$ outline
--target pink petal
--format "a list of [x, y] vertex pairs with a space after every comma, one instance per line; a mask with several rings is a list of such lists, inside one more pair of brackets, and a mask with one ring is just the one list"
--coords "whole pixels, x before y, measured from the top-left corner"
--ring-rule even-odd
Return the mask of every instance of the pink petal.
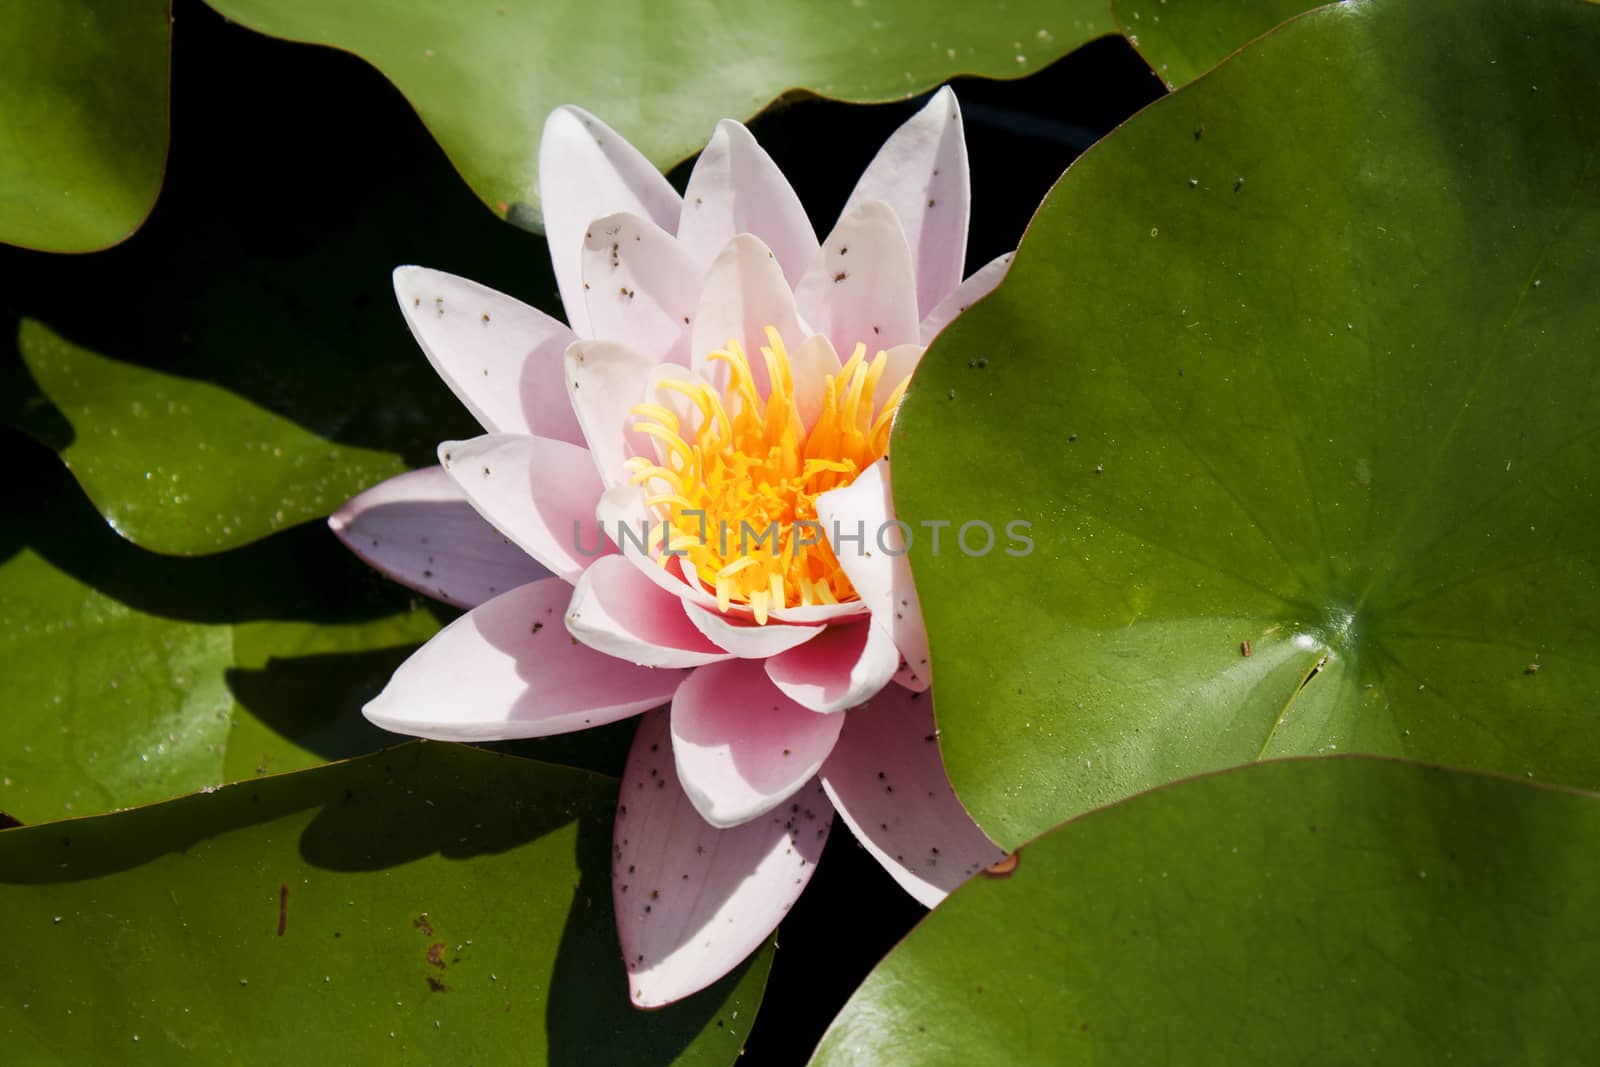
[[685, 579], [677, 568], [685, 561], [671, 556], [664, 563], [650, 556], [643, 546], [648, 546], [650, 531], [659, 528], [659, 521], [644, 504], [645, 491], [635, 486], [623, 485], [607, 490], [602, 496], [596, 510], [599, 523], [607, 536], [623, 556], [637, 567], [650, 581], [673, 595], [691, 603], [715, 610], [716, 599]]
[[991, 261], [968, 278], [925, 317], [920, 327], [922, 343], [927, 345], [954, 319], [993, 290], [1005, 276], [1014, 257], [1014, 253], [1007, 253]]
[[735, 659], [698, 668], [676, 692], [671, 711], [671, 733], [678, 777], [696, 809], [711, 825], [724, 828], [749, 822], [787, 800], [813, 776], [835, 744], [843, 717], [814, 714], [785, 697], [770, 683], [759, 662]]
[[793, 605], [783, 608], [774, 608], [769, 611], [769, 616], [782, 622], [803, 625], [844, 623], [858, 617], [864, 618], [869, 612], [867, 606], [857, 600], [834, 604]]
[[874, 622], [830, 626], [824, 634], [796, 648], [765, 661], [766, 673], [779, 690], [798, 704], [814, 712], [828, 713], [841, 711], [862, 703], [883, 688], [893, 677], [899, 665], [899, 658], [887, 629]]
[[[911, 570], [903, 528], [891, 524], [894, 518], [889, 461], [883, 458], [866, 469], [850, 485], [821, 494], [815, 501], [819, 519], [827, 529], [865, 530], [868, 541], [865, 551], [840, 550], [836, 558], [862, 601], [868, 606], [875, 622], [887, 628], [906, 666], [899, 680], [910, 689], [927, 689], [931, 675], [928, 638]], [[912, 530], [912, 547], [918, 531]]]
[[945, 87], [888, 139], [863, 174], [845, 207], [845, 215], [861, 203], [877, 200], [889, 203], [899, 220], [916, 265], [918, 307], [924, 316], [956, 289], [964, 268], [970, 208], [970, 188], [967, 155], [959, 106], [951, 88]]
[[725, 347], [731, 338], [737, 340], [750, 360], [758, 394], [767, 395], [768, 379], [759, 348], [768, 343], [764, 328], [775, 327], [786, 345], [797, 345], [810, 331], [801, 324], [796, 308], [795, 297], [772, 251], [759, 239], [746, 233], [734, 237], [719, 253], [705, 276], [701, 298], [694, 317], [691, 347], [692, 366], [709, 381], [720, 384], [727, 380], [725, 365], [707, 363], [708, 353]]
[[[676, 390], [661, 388], [668, 381], [683, 383], [691, 387], [710, 387], [710, 383], [696, 370], [671, 363], [662, 363], [651, 369], [645, 389], [645, 399], [670, 411], [677, 417], [682, 435], [689, 441], [703, 424], [703, 415], [698, 405]], [[671, 467], [670, 451], [660, 439], [652, 437], [646, 454], [654, 455], [660, 464]], [[657, 484], [653, 491], [666, 491], [667, 487]]]
[[452, 622], [399, 667], [384, 690], [363, 709], [368, 720], [393, 732], [442, 740], [479, 741], [545, 736], [608, 723], [654, 707], [669, 699], [684, 677], [683, 672], [635, 667], [578, 644], [561, 625], [572, 587], [552, 577], [504, 593]]
[[401, 474], [356, 496], [329, 517], [329, 525], [343, 543], [382, 574], [421, 593], [461, 608], [472, 608], [503, 592], [550, 575], [548, 571], [497, 531], [476, 512], [444, 470], [437, 466]]
[[463, 442], [445, 442], [438, 448], [443, 467], [478, 512], [500, 532], [557, 575], [571, 582], [599, 555], [607, 553], [594, 512], [603, 488], [588, 451], [579, 446], [544, 438], [515, 435], [488, 435]]
[[650, 438], [633, 430], [632, 408], [647, 399], [647, 387], [656, 363], [632, 348], [610, 341], [580, 341], [566, 350], [565, 373], [568, 397], [603, 483], [608, 487], [628, 484], [629, 477], [623, 462], [632, 455], [651, 452]]
[[789, 625], [770, 621], [764, 625], [757, 625], [722, 613], [714, 608], [709, 609], [684, 601], [680, 606], [696, 629], [715, 644], [740, 658], [763, 660], [798, 646], [821, 633], [825, 627], [819, 625]]
[[685, 617], [681, 600], [650, 581], [634, 563], [613, 554], [596, 560], [577, 581], [566, 617], [568, 630], [587, 646], [624, 660], [648, 667], [694, 667], [731, 658], [730, 654], [712, 643]]
[[513, 298], [465, 278], [420, 267], [401, 266], [392, 273], [395, 293], [412, 333], [435, 370], [487, 432], [528, 433], [576, 443], [583, 441], [562, 384], [562, 353], [575, 337], [566, 325]]
[[773, 253], [790, 285], [797, 281], [814, 256], [819, 243], [801, 202], [778, 167], [741, 123], [723, 119], [697, 161], [689, 179], [677, 231], [678, 240], [701, 267], [708, 267], [723, 247], [739, 233], [750, 233], [762, 240]]
[[911, 253], [892, 209], [881, 201], [866, 201], [846, 213], [823, 244], [819, 255], [794, 291], [801, 314], [814, 332], [827, 334], [843, 359], [849, 357], [857, 343], [865, 343], [869, 356], [898, 344], [920, 342], [916, 281]]
[[1001, 860], [1005, 855], [973, 822], [951, 788], [939, 752], [932, 699], [890, 685], [863, 707], [850, 712], [842, 735], [821, 772], [822, 785], [859, 841], [909, 894], [930, 908], [978, 871]]
[[900, 344], [885, 350], [886, 366], [877, 384], [874, 396], [874, 403], [881, 406], [897, 386], [914, 372], [926, 350], [923, 344]]
[[632, 214], [620, 213], [592, 221], [585, 232], [582, 266], [586, 302], [593, 336], [622, 343], [660, 362], [669, 361], [687, 365], [690, 319], [699, 297], [702, 268], [682, 250], [672, 236], [655, 223]]
[[798, 346], [790, 349], [791, 363], [795, 399], [802, 423], [808, 430], [814, 426], [825, 405], [827, 376], [837, 376], [842, 369], [841, 361], [830, 340], [823, 334], [812, 334]]
[[810, 879], [831, 827], [833, 808], [813, 779], [795, 794], [790, 809], [728, 829], [711, 828], [701, 817], [677, 781], [666, 710], [643, 716], [625, 768], [614, 832], [612, 887], [615, 915], [633, 1003], [642, 1008], [657, 1008], [692, 994], [718, 980], [754, 950], [788, 912]]
[[582, 288], [581, 261], [585, 233], [593, 220], [624, 211], [640, 215], [669, 230], [676, 226], [682, 199], [654, 166], [623, 138], [590, 113], [571, 105], [555, 109], [545, 122], [538, 153], [540, 195], [552, 263], [569, 322], [578, 337], [594, 337]]

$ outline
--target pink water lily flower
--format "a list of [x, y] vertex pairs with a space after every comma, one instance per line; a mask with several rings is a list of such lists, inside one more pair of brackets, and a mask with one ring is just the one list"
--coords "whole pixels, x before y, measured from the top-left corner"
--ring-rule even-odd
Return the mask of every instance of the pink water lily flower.
[[405, 474], [356, 497], [329, 520], [348, 546], [395, 580], [468, 611], [415, 653], [364, 711], [372, 722], [398, 733], [463, 742], [545, 736], [643, 714], [624, 774], [614, 833], [614, 909], [634, 1003], [662, 1006], [715, 982], [764, 940], [803, 890], [837, 813], [902, 887], [929, 906], [1002, 853], [975, 827], [950, 789], [934, 737], [926, 632], [891, 505], [887, 436], [904, 387], [930, 338], [1002, 277], [1007, 256], [962, 282], [969, 209], [968, 165], [957, 100], [946, 88], [888, 140], [861, 178], [832, 232], [820, 245], [791, 186], [742, 124], [721, 122], [680, 196], [636, 150], [592, 115], [568, 106], [550, 115], [539, 147], [541, 189], [552, 260], [570, 326], [466, 279], [410, 266], [395, 271], [395, 290], [418, 344], [487, 433], [440, 446], [441, 466]]

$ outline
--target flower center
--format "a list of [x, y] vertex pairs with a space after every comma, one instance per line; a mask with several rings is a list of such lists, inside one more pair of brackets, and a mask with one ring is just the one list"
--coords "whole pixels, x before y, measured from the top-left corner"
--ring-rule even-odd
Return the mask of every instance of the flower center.
[[789, 354], [775, 327], [764, 329], [769, 343], [760, 349], [770, 385], [764, 397], [758, 391], [750, 362], [736, 339], [707, 357], [730, 368], [725, 388], [669, 378], [659, 381], [656, 391], [677, 393], [689, 402], [682, 418], [663, 403], [643, 403], [633, 407], [634, 429], [657, 440], [659, 463], [638, 455], [627, 462], [634, 483], [648, 486], [647, 504], [664, 519], [664, 529], [654, 541], [664, 566], [673, 555], [684, 560], [686, 577], [699, 580], [726, 613], [733, 604], [747, 605], [757, 624], [766, 624], [770, 610], [791, 606], [842, 603], [859, 599], [838, 563], [815, 509], [817, 495], [849, 484], [887, 449], [891, 424], [909, 378], [896, 383], [880, 405], [873, 401], [890, 359], [882, 350], [869, 360], [861, 343], [838, 373], [825, 376], [819, 408], [808, 422], [801, 412], [806, 398], [797, 396]]

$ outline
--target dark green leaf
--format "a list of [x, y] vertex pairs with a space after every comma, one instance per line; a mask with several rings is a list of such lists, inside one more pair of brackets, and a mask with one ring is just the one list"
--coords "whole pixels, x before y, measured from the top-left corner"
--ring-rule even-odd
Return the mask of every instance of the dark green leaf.
[[1071, 815], [1175, 778], [1270, 756], [1349, 751], [1399, 755], [1587, 787], [1600, 784], [1600, 316], [1600, 9], [1566, 0], [1372, 2], [1331, 7], [1290, 22], [1199, 81], [1150, 107], [1081, 158], [1039, 211], [1006, 283], [935, 342], [902, 409], [894, 449], [900, 514], [914, 521], [1032, 521], [1033, 554], [970, 557], [950, 546], [912, 556], [932, 639], [934, 685], [949, 773], [976, 819], [1010, 846]]
[[485, 4], [464, 8], [447, 0], [329, 4], [311, 0], [207, 0], [223, 15], [267, 34], [346, 49], [367, 59], [400, 87], [477, 194], [500, 214], [529, 227], [538, 225], [537, 145], [545, 117], [560, 104], [579, 104], [598, 114], [664, 170], [701, 148], [721, 117], [749, 117], [788, 91], [804, 89], [835, 99], [863, 102], [905, 99], [960, 73], [1009, 78], [1032, 72], [1113, 28], [1106, 0], [1024, 0], [1002, 9], [968, 3], [877, 0], [825, 5], [807, 3], [729, 6], [698, 0], [670, 4], [617, 0], [581, 4]]
[[12, 0], [4, 6], [5, 31], [0, 37], [0, 161], [0, 241], [57, 252], [82, 252], [103, 248], [123, 240], [142, 223], [159, 191], [167, 145], [168, 73], [171, 31], [167, 0], [51, 0], [47, 4]]
[[15, 490], [0, 509], [0, 665], [8, 727], [0, 737], [0, 808], [28, 823], [140, 804], [235, 780], [371, 751], [397, 740], [364, 721], [359, 712], [409, 651], [437, 631], [438, 619], [404, 592], [365, 570], [324, 528], [310, 527], [276, 536], [249, 548], [201, 560], [167, 559], [131, 546], [106, 529], [48, 453], [5, 436], [22, 461], [14, 470]]
[[616, 780], [457, 746], [414, 744], [352, 762], [245, 784], [117, 815], [0, 832], [0, 890], [13, 957], [33, 961], [0, 977], [0, 1032], [10, 1061], [32, 1063], [218, 1062], [732, 1064], [754, 1016], [771, 961], [770, 947], [713, 989], [658, 1013], [631, 1010], [613, 925], [609, 876]]
[[131, 540], [164, 551], [191, 554], [220, 551], [331, 512], [361, 488], [403, 472], [407, 468], [394, 453], [340, 445], [206, 381], [164, 374], [136, 364], [115, 361], [69, 342], [36, 320], [22, 321], [17, 344], [32, 378], [73, 427], [72, 443], [61, 451], [62, 457], [111, 526]]
[[1112, 0], [1113, 13], [1120, 28], [1169, 88], [1188, 83], [1255, 38], [1288, 19], [1320, 5], [1318, 0]]
[[1580, 1064], [1592, 1057], [1593, 1021], [1600, 1009], [1600, 970], [1584, 947], [1600, 934], [1600, 891], [1590, 873], [1600, 840], [1600, 799], [1505, 780], [1383, 760], [1339, 759], [1269, 763], [1164, 788], [1077, 820], [1026, 846], [1011, 877], [970, 881], [918, 926], [860, 988], [821, 1043], [813, 1064], [1285, 1064]]
[[[18, 384], [0, 379], [0, 405], [9, 419], [62, 451], [93, 500], [126, 537], [157, 552], [195, 554], [229, 549], [326, 512], [378, 479], [433, 462], [438, 441], [473, 433], [475, 424], [426, 363], [396, 309], [389, 275], [397, 264], [418, 263], [471, 276], [525, 297], [552, 290], [543, 243], [488, 219], [390, 87], [350, 57], [299, 49], [237, 29], [201, 8], [185, 21], [186, 48], [178, 53], [176, 129], [194, 134], [178, 143], [164, 196], [147, 226], [129, 243], [94, 257], [55, 257], [1, 249], [0, 341], [18, 340]], [[257, 87], [292, 70], [294, 78], [266, 93]]]

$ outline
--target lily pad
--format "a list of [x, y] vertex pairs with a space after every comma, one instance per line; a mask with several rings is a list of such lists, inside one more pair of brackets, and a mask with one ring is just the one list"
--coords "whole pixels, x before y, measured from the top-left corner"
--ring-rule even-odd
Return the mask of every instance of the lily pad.
[[1111, 0], [1116, 24], [1170, 89], [1193, 80], [1243, 46], [1288, 19], [1320, 5], [1319, 0]]
[[1600, 784], [1600, 519], [1600, 299], [1600, 8], [1558, 0], [1376, 1], [1325, 8], [1292, 21], [1124, 125], [1076, 162], [1037, 214], [1005, 283], [935, 341], [902, 408], [894, 449], [898, 509], [911, 522], [1031, 522], [1032, 554], [1002, 536], [986, 556], [920, 543], [911, 556], [930, 632], [936, 705], [949, 773], [975, 818], [1003, 845], [1015, 845], [1067, 817], [1173, 779], [1266, 757], [1351, 751], [1403, 756], [1590, 788]]
[[1020, 0], [1001, 9], [950, 0], [725, 6], [697, 0], [666, 5], [635, 0], [608, 0], [580, 5], [489, 3], [464, 7], [446, 0], [364, 1], [331, 5], [313, 0], [207, 0], [228, 18], [266, 34], [345, 49], [370, 61], [404, 93], [475, 192], [498, 213], [534, 228], [540, 225], [535, 149], [547, 114], [562, 104], [578, 104], [599, 115], [663, 170], [697, 152], [721, 117], [750, 117], [786, 93], [801, 89], [842, 101], [877, 102], [906, 99], [961, 73], [1008, 79], [1036, 71], [1090, 40], [1114, 31], [1107, 0]]
[[15, 954], [50, 965], [8, 968], [0, 983], [0, 1034], [13, 1060], [32, 1063], [230, 1062], [246, 1053], [251, 1060], [333, 1059], [348, 1062], [732, 1064], [754, 1016], [771, 962], [770, 946], [712, 989], [663, 1011], [631, 1011], [609, 903], [610, 840], [616, 780], [459, 746], [413, 744], [351, 762], [253, 782], [116, 815], [0, 832], [0, 890]]
[[172, 31], [168, 0], [53, 0], [49, 3], [10, 3], [6, 9], [6, 32], [0, 36], [0, 95], [7, 101], [0, 113], [0, 242], [59, 252], [88, 252], [121, 242], [144, 221], [160, 189], [168, 139], [168, 78]]
[[974, 1064], [1240, 1063], [1581, 1063], [1589, 1060], [1600, 993], [1593, 956], [1580, 948], [1600, 934], [1600, 891], [1590, 873], [1600, 838], [1600, 798], [1489, 777], [1366, 757], [1262, 764], [1164, 788], [1072, 822], [1026, 846], [1009, 878], [971, 880], [921, 923], [875, 970], [835, 1021], [812, 1062], [816, 1067], [927, 1062]]
[[118, 539], [93, 512], [48, 452], [6, 436], [23, 461], [12, 470], [16, 483], [0, 508], [0, 668], [9, 727], [0, 738], [0, 808], [26, 823], [141, 804], [268, 772], [293, 769], [379, 749], [396, 740], [363, 720], [359, 707], [379, 691], [401, 659], [438, 629], [439, 618], [404, 592], [364, 570], [325, 529], [310, 527], [268, 539], [253, 547], [197, 561], [157, 556]]
[[328, 514], [361, 488], [403, 472], [407, 467], [394, 453], [337, 444], [213, 384], [107, 358], [67, 340], [34, 319], [20, 324], [17, 341], [24, 363], [41, 390], [72, 426], [71, 441], [60, 454], [111, 527], [137, 543], [180, 555], [215, 552], [253, 541], [263, 534]]
[[[184, 21], [185, 46], [176, 57], [175, 127], [181, 134], [160, 205], [135, 238], [101, 255], [68, 258], [1, 249], [0, 343], [18, 342], [16, 361], [0, 348], [0, 404], [4, 417], [61, 451], [98, 507], [126, 538], [161, 553], [198, 554], [227, 550], [325, 513], [377, 480], [433, 462], [437, 441], [473, 432], [475, 424], [418, 352], [396, 308], [390, 278], [396, 264], [412, 262], [469, 274], [524, 298], [555, 293], [541, 242], [487, 218], [391, 87], [349, 56], [307, 51], [232, 26], [201, 8]], [[269, 94], [254, 88], [283, 74], [293, 57], [295, 76]]]

